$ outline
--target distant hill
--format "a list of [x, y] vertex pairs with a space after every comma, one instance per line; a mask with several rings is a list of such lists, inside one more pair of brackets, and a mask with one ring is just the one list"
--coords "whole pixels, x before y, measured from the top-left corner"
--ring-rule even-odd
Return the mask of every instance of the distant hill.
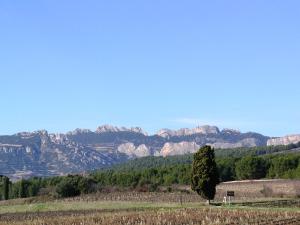
[[[152, 168], [165, 167], [173, 166], [183, 164], [191, 164], [193, 160], [193, 154], [186, 154], [184, 155], [179, 155], [163, 157], [161, 156], [159, 157], [151, 156], [129, 160], [125, 162], [109, 167], [108, 169], [112, 169], [118, 171], [123, 171], [140, 170]], [[240, 158], [249, 155], [257, 156], [283, 154], [300, 153], [300, 142], [295, 144], [276, 146], [266, 146], [246, 148], [221, 149], [215, 149], [215, 154], [217, 159], [224, 158]]]
[[300, 142], [300, 135], [288, 135], [286, 136], [277, 138], [273, 138], [268, 140], [267, 143], [268, 146], [281, 145], [295, 144], [299, 142]]
[[128, 128], [105, 125], [99, 127], [94, 131], [86, 129], [79, 129], [63, 134], [51, 134], [44, 130], [33, 132], [24, 132], [13, 135], [6, 135], [0, 136], [0, 174], [6, 175], [16, 179], [24, 177], [61, 175], [69, 173], [77, 173], [102, 168], [106, 168], [119, 163], [131, 159], [149, 156], [163, 156], [180, 155], [193, 153], [203, 145], [210, 145], [216, 148], [238, 148], [243, 147], [266, 146], [269, 137], [254, 132], [242, 133], [238, 131], [230, 129], [219, 130], [219, 128], [214, 126], [203, 126], [190, 129], [171, 130], [167, 129], [160, 130], [156, 135], [149, 135], [138, 127]]

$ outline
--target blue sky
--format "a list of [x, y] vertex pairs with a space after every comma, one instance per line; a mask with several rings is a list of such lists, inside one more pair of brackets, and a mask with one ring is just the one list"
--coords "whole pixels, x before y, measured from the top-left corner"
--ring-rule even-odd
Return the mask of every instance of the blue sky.
[[193, 127], [197, 125], [208, 124], [239, 129], [243, 131], [255, 131], [272, 136], [278, 136], [294, 133], [300, 133], [300, 87], [300, 2], [287, 0], [211, 1], [155, 1], [98, 1], [38, 0], [16, 1], [2, 0], [0, 4], [0, 93], [1, 99], [0, 134], [10, 134], [21, 131], [31, 131], [44, 128], [52, 132], [64, 132], [78, 127], [94, 129], [101, 124], [110, 124], [124, 126], [141, 126], [151, 134], [164, 127], [172, 128]]

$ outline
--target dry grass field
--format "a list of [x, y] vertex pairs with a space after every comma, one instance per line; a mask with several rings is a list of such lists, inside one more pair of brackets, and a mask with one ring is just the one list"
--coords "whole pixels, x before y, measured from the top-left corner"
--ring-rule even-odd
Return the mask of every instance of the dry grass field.
[[[254, 224], [300, 224], [300, 199], [296, 198], [299, 188], [299, 181], [288, 181], [278, 180], [276, 181], [254, 181], [232, 182], [224, 183], [218, 186], [217, 200], [215, 202], [215, 206], [206, 206], [203, 200], [198, 196], [192, 192], [188, 191], [188, 187], [178, 187], [178, 192], [122, 192], [100, 193], [72, 198], [54, 200], [41, 198], [18, 199], [0, 202], [0, 224], [25, 225], [39, 225], [61, 224], [65, 225], [104, 224], [110, 225], [117, 224], [159, 224], [163, 225], [182, 224]], [[225, 206], [219, 201], [227, 190], [233, 190], [236, 194], [236, 198], [231, 206]]]
[[101, 224], [105, 225], [126, 224], [149, 224], [153, 225], [158, 224], [162, 225], [189, 224], [201, 224], [205, 225], [214, 224], [226, 224], [237, 225], [241, 224], [245, 225], [249, 224], [278, 224], [300, 224], [300, 212], [290, 212], [263, 210], [227, 209], [221, 209], [204, 207], [202, 208], [170, 209], [141, 210], [137, 211], [133, 210], [117, 210], [107, 211], [103, 210], [93, 211], [74, 211], [34, 213], [27, 213], [7, 214], [1, 215], [0, 225], [6, 225], [10, 224], [15, 225], [44, 225], [48, 224], [59, 225], [82, 225], [87, 224], [92, 225]]
[[[296, 198], [300, 197], [300, 180], [283, 180], [279, 179], [277, 180], [252, 180], [228, 182], [224, 182], [217, 186], [217, 192], [215, 198], [218, 202], [222, 201], [227, 191], [235, 191], [234, 201], [255, 201], [265, 199]], [[161, 202], [176, 203], [181, 202], [185, 203], [200, 202], [204, 202], [201, 197], [191, 190], [189, 186], [173, 186], [172, 188], [175, 192], [143, 192], [129, 191], [131, 192], [116, 191], [104, 193], [100, 193], [67, 199], [70, 201], [78, 201], [82, 200], [89, 201], [127, 201], [150, 202]]]

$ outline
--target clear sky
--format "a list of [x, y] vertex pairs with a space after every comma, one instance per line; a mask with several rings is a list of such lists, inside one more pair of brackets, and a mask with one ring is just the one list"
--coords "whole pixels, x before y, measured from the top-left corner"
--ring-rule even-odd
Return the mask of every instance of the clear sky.
[[207, 124], [239, 129], [243, 131], [255, 131], [272, 136], [278, 136], [300, 132], [300, 0], [244, 0], [203, 1], [161, 0], [137, 1], [128, 0], [98, 1], [52, 0], [1, 0], [0, 5], [0, 97], [1, 104], [0, 125], [0, 134], [11, 134], [16, 132], [46, 129], [52, 132], [64, 132], [78, 127], [94, 129], [100, 124], [110, 124], [122, 126], [140, 126], [152, 134], [161, 128], [179, 128]]

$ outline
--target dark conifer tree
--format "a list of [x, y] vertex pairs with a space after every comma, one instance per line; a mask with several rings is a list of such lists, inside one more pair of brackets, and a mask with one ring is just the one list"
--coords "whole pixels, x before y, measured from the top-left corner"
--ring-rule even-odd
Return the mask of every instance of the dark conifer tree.
[[8, 200], [9, 196], [9, 178], [5, 176], [3, 179], [3, 195], [5, 200]]
[[26, 187], [25, 180], [22, 179], [20, 182], [19, 191], [19, 197], [22, 198], [26, 198], [27, 197], [26, 192]]
[[219, 176], [216, 163], [215, 161], [215, 157], [214, 150], [209, 146], [205, 146], [201, 148], [200, 148], [198, 152], [194, 154], [194, 160], [192, 165], [191, 186], [192, 189], [205, 199], [207, 199], [209, 204], [210, 204], [210, 200], [214, 199], [214, 198], [216, 191], [216, 186], [219, 182]]

